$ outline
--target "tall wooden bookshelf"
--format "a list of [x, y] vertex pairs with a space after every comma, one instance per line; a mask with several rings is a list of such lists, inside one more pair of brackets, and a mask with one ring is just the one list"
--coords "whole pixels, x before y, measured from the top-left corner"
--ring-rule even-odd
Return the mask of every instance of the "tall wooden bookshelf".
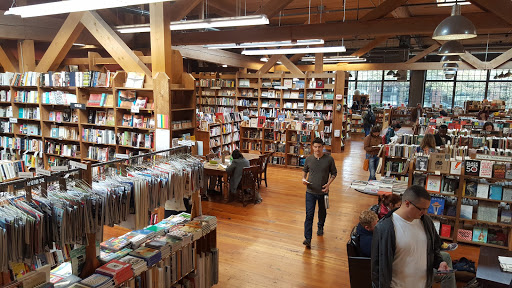
[[[116, 154], [136, 154], [156, 150], [156, 141], [157, 119], [160, 115], [156, 108], [159, 104], [161, 108], [160, 113], [167, 115], [169, 122], [161, 128], [169, 131], [169, 146], [173, 145], [170, 140], [187, 133], [194, 136], [196, 124], [195, 113], [196, 107], [193, 78], [183, 75], [183, 85], [169, 85], [171, 98], [164, 102], [154, 92], [151, 79], [146, 80], [145, 88], [125, 88], [127, 73], [117, 71], [113, 78], [111, 87], [59, 87], [38, 85], [26, 86], [0, 86], [0, 93], [10, 94], [9, 101], [0, 101], [0, 107], [12, 107], [12, 115], [0, 118], [2, 128], [11, 126], [10, 131], [0, 131], [2, 151], [2, 159], [18, 159], [25, 160], [28, 167], [38, 167], [49, 169], [53, 166], [65, 165], [67, 160], [100, 162], [114, 158]], [[118, 107], [119, 93], [128, 90], [147, 99], [147, 107], [136, 109]], [[123, 121], [124, 115], [142, 117], [153, 120], [154, 125], [139, 127], [127, 126]], [[92, 94], [112, 95], [113, 102], [111, 106], [92, 106], [87, 104]], [[67, 103], [48, 102], [48, 94], [56, 92], [76, 95], [76, 102]], [[112, 114], [112, 123], [98, 123], [98, 115], [107, 115]], [[105, 157], [93, 157], [95, 149], [102, 149]], [[11, 150], [14, 138], [20, 143], [19, 148]], [[23, 99], [21, 95], [31, 95], [31, 99]], [[68, 116], [56, 117], [58, 113]], [[31, 165], [32, 160], [39, 162]], [[150, 139], [151, 145], [147, 144]]]
[[[346, 102], [346, 89], [348, 89], [346, 72], [328, 73], [309, 73], [298, 75], [283, 73], [246, 73], [238, 72], [234, 79], [232, 75], [206, 74], [196, 74], [196, 88], [195, 92], [200, 112], [211, 113], [217, 113], [221, 112], [228, 113], [232, 111], [241, 112], [250, 118], [263, 116], [272, 121], [281, 113], [288, 119], [309, 119], [303, 115], [311, 115], [310, 120], [317, 119], [322, 119], [324, 123], [324, 140], [327, 144], [326, 148], [332, 152], [342, 152], [347, 131], [345, 111], [343, 106]], [[234, 88], [235, 96], [233, 95], [234, 105], [224, 105], [223, 100], [219, 100], [219, 87], [212, 89], [212, 84], [219, 83], [229, 83], [229, 89], [233, 88], [231, 82], [225, 82], [236, 79]], [[334, 137], [334, 130], [339, 130], [339, 137]], [[339, 103], [340, 109], [335, 109]], [[259, 150], [263, 152], [264, 145]], [[227, 98], [221, 94], [220, 98]]]

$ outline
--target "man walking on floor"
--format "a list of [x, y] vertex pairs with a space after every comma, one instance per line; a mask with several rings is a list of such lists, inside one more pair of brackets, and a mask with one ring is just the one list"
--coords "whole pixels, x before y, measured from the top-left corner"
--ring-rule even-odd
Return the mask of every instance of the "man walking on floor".
[[322, 236], [324, 232], [323, 229], [326, 216], [326, 196], [328, 196], [329, 188], [330, 185], [337, 176], [337, 171], [334, 159], [329, 155], [323, 153], [324, 143], [319, 137], [313, 140], [313, 155], [308, 156], [305, 161], [304, 168], [304, 175], [302, 181], [303, 184], [307, 186], [306, 195], [306, 217], [304, 225], [304, 233], [305, 239], [303, 243], [307, 248], [311, 248], [312, 231], [316, 202], [318, 202], [318, 226], [317, 235]]
[[456, 287], [453, 273], [442, 273], [451, 269], [443, 259], [440, 252], [441, 240], [430, 217], [426, 214], [430, 205], [430, 195], [423, 186], [415, 185], [406, 189], [403, 195], [401, 207], [391, 211], [378, 223], [373, 232], [371, 268], [372, 284], [373, 288], [419, 288], [432, 287], [434, 273], [434, 269], [445, 278], [451, 277], [450, 281], [442, 281], [442, 287]]

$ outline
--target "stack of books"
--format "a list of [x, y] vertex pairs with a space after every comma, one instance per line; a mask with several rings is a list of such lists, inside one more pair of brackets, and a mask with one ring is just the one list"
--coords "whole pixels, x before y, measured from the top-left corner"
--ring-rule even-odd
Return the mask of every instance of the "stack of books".
[[162, 257], [161, 256], [161, 252], [157, 250], [146, 247], [139, 247], [139, 248], [131, 252], [130, 255], [136, 257], [143, 259], [146, 263], [147, 266], [150, 267], [161, 261]]
[[134, 275], [137, 276], [141, 274], [143, 272], [147, 270], [146, 262], [143, 259], [128, 255], [118, 260], [125, 263], [131, 264], [131, 268], [133, 272]]
[[79, 283], [87, 287], [104, 288], [111, 287], [115, 287], [115, 284], [114, 279], [108, 276], [103, 275], [99, 274], [92, 274], [92, 275], [86, 278]]
[[104, 263], [106, 263], [112, 260], [117, 260], [122, 258], [126, 256], [131, 252], [134, 250], [127, 248], [126, 248], [116, 251], [102, 248], [100, 252], [99, 260]]
[[106, 249], [114, 251], [118, 251], [123, 249], [131, 244], [129, 240], [125, 238], [120, 238], [114, 237], [110, 239], [101, 243], [100, 246], [102, 249]]
[[171, 253], [171, 243], [168, 243], [167, 238], [168, 237], [162, 236], [155, 238], [152, 241], [145, 243], [145, 247], [157, 250], [159, 250], [161, 254], [162, 259], [167, 258]]
[[96, 269], [96, 273], [112, 277], [116, 285], [118, 285], [124, 282], [133, 277], [133, 271], [130, 263], [123, 262], [116, 260], [112, 260], [106, 264]]

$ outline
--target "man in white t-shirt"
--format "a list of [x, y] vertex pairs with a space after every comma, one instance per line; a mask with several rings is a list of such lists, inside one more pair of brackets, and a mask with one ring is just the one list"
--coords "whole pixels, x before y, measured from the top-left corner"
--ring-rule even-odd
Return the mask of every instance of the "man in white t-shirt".
[[[378, 223], [374, 230], [372, 248], [372, 281], [373, 287], [384, 288], [423, 288], [432, 286], [434, 269], [442, 272], [451, 269], [443, 260], [439, 251], [442, 243], [431, 219], [426, 213], [430, 205], [430, 194], [421, 186], [416, 185], [407, 188], [402, 197], [402, 206], [388, 214]], [[453, 274], [446, 274], [447, 277], [453, 277]]]

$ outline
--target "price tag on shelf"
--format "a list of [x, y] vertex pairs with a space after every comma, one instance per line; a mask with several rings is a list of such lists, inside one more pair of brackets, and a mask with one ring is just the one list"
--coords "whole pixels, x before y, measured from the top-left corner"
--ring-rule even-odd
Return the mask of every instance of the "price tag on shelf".
[[120, 159], [129, 159], [129, 155], [125, 154], [115, 154], [115, 158]]
[[139, 113], [140, 109], [140, 107], [138, 106], [133, 105], [132, 107], [131, 105], [131, 113]]
[[70, 103], [70, 105], [71, 109], [75, 109], [86, 110], [86, 105], [81, 103]]
[[51, 176], [51, 171], [43, 169], [36, 168], [36, 174], [38, 175]]
[[19, 172], [18, 175], [19, 178], [33, 178], [34, 176], [32, 172]]
[[435, 175], [441, 175], [441, 172], [439, 171], [435, 171]]
[[9, 118], [9, 122], [12, 123], [17, 123], [18, 121], [18, 119], [16, 118]]
[[69, 170], [67, 166], [53, 166], [52, 168], [51, 166], [51, 171], [56, 172], [67, 171]]
[[79, 168], [83, 170], [86, 170], [87, 168], [87, 164], [81, 163], [74, 161], [70, 160], [69, 163], [69, 165], [73, 168]]

